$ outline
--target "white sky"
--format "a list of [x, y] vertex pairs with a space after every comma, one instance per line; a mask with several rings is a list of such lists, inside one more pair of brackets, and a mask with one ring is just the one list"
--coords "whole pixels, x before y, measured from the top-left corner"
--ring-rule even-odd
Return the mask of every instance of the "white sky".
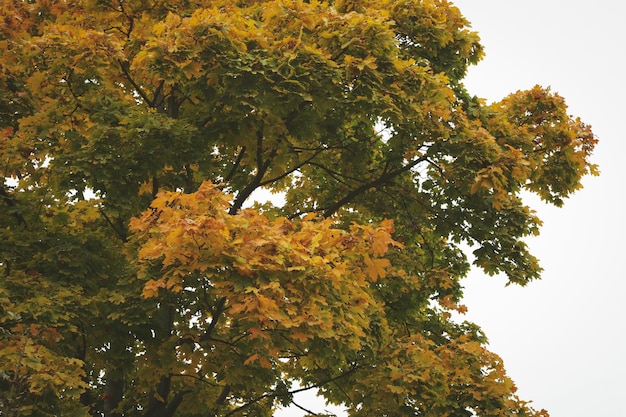
[[[583, 189], [570, 198], [561, 210], [537, 202], [531, 203], [545, 223], [541, 235], [528, 242], [544, 268], [543, 279], [524, 287], [504, 287], [505, 279], [497, 277], [487, 277], [476, 271], [466, 281], [467, 319], [480, 325], [489, 337], [492, 350], [502, 356], [509, 374], [518, 385], [520, 398], [533, 401], [535, 409], [547, 408], [552, 417], [616, 417], [625, 415], [623, 402], [626, 397], [626, 328], [623, 301], [626, 291], [623, 238], [626, 234], [624, 199], [626, 172], [626, 148], [621, 125], [626, 119], [622, 113], [626, 92], [623, 69], [625, 37], [622, 23], [626, 6], [619, 0], [572, 1], [562, 0], [456, 0], [456, 4], [478, 32], [486, 49], [486, 58], [472, 69], [465, 83], [470, 92], [491, 101], [498, 100], [507, 94], [539, 84], [550, 87], [566, 99], [571, 113], [591, 125], [601, 141], [592, 160], [600, 166], [602, 176], [586, 178]], [[302, 404], [320, 413], [324, 408], [323, 401], [302, 400]], [[287, 410], [276, 415], [293, 417], [303, 415], [299, 410]]]
[[454, 2], [479, 33], [486, 50], [486, 58], [470, 72], [465, 84], [471, 92], [494, 101], [511, 92], [538, 84], [551, 87], [566, 99], [570, 112], [592, 126], [601, 141], [592, 160], [600, 166], [601, 176], [584, 180], [585, 188], [576, 193], [561, 209], [533, 203], [544, 223], [541, 235], [528, 242], [544, 268], [543, 279], [524, 288], [503, 287], [503, 279], [485, 277], [476, 272], [468, 281], [465, 302], [469, 308], [468, 318], [482, 326], [491, 341], [491, 349], [502, 356], [509, 374], [517, 383], [521, 398], [533, 400], [535, 408], [548, 410], [552, 417], [616, 417], [625, 415], [623, 401], [626, 396], [626, 341], [623, 304], [626, 285], [622, 254], [626, 224], [623, 209], [626, 173], [623, 169], [626, 148], [620, 123], [625, 119], [622, 113], [626, 89], [622, 79], [624, 35], [622, 19], [626, 8], [621, 1], [602, 0], [590, 1], [544, 0], [511, 1], [507, 0], [459, 0]]

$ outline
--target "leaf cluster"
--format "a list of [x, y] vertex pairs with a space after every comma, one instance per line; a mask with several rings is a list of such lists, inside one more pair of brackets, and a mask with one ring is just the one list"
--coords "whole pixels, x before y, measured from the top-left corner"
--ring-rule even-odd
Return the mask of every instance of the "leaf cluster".
[[[302, 390], [317, 389], [331, 402], [345, 405], [351, 415], [544, 415], [520, 400], [498, 357], [486, 349], [487, 340], [476, 325], [452, 320], [452, 312], [464, 313], [462, 280], [471, 266], [463, 247], [472, 247], [475, 265], [522, 286], [539, 277], [541, 268], [523, 239], [538, 232], [541, 222], [521, 198], [528, 191], [557, 206], [580, 187], [582, 176], [598, 174], [590, 159], [597, 140], [589, 126], [569, 114], [563, 97], [539, 85], [488, 105], [464, 89], [462, 77], [484, 54], [478, 38], [457, 8], [445, 0], [228, 1], [216, 0], [118, 0], [26, 1], [0, 0], [0, 5], [0, 345], [0, 402], [9, 415], [268, 416]], [[250, 208], [258, 191], [278, 193], [272, 202]]]

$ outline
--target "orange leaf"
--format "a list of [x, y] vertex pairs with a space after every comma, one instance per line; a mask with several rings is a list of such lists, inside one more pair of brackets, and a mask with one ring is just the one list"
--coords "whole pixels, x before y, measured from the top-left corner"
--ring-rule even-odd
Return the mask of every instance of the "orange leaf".
[[255, 353], [249, 357], [244, 361], [244, 365], [248, 365], [253, 362], [258, 360], [260, 356], [259, 354]]
[[163, 281], [161, 280], [156, 280], [150, 279], [144, 286], [142, 293], [143, 298], [149, 298], [156, 297], [158, 294], [159, 288], [163, 288], [165, 285]]
[[294, 332], [291, 336], [292, 338], [297, 340], [301, 342], [305, 342], [313, 337], [310, 334], [299, 332], [295, 333]]
[[249, 328], [248, 331], [250, 335], [251, 339], [259, 338], [260, 337], [264, 339], [269, 339], [269, 337], [263, 330], [256, 328]]
[[258, 361], [261, 367], [268, 369], [272, 369], [272, 365], [271, 363], [266, 357], [262, 356], [257, 353], [256, 353], [248, 357], [245, 362], [244, 360], [244, 365], [248, 365], [256, 361]]
[[265, 357], [264, 356], [260, 356], [259, 359], [260, 366], [266, 369], [272, 369], [273, 367], [270, 361]]

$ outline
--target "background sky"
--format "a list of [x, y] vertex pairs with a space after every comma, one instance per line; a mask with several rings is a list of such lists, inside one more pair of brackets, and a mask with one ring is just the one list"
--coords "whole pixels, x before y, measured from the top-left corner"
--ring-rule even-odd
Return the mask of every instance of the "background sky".
[[470, 308], [466, 318], [479, 324], [487, 334], [492, 350], [502, 356], [508, 372], [517, 384], [521, 398], [533, 400], [534, 408], [548, 410], [552, 417], [614, 417], [626, 415], [623, 404], [626, 397], [626, 329], [624, 308], [626, 291], [624, 241], [626, 226], [624, 205], [626, 188], [626, 143], [624, 133], [626, 88], [624, 82], [624, 41], [623, 18], [626, 7], [621, 1], [602, 0], [590, 1], [543, 0], [456, 0], [456, 4], [481, 37], [486, 53], [484, 60], [472, 69], [464, 83], [471, 92], [492, 102], [518, 89], [527, 89], [536, 84], [547, 86], [565, 98], [571, 113], [591, 125], [600, 142], [592, 160], [600, 166], [601, 176], [584, 178], [584, 188], [573, 195], [560, 210], [529, 198], [529, 202], [544, 222], [541, 235], [528, 241], [532, 251], [541, 261], [544, 270], [543, 279], [524, 287], [504, 287], [504, 279], [473, 273], [467, 281], [465, 303]]
[[[552, 417], [617, 417], [626, 415], [623, 404], [626, 397], [626, 329], [624, 308], [626, 291], [624, 241], [626, 234], [624, 195], [626, 191], [626, 143], [624, 136], [626, 86], [624, 74], [625, 37], [623, 23], [626, 6], [619, 0], [572, 1], [560, 0], [456, 0], [456, 4], [478, 33], [486, 50], [486, 57], [470, 71], [465, 83], [470, 92], [489, 101], [496, 101], [513, 92], [531, 88], [537, 84], [548, 86], [567, 100], [570, 113], [589, 123], [600, 140], [592, 161], [600, 166], [601, 176], [584, 178], [584, 188], [576, 193], [559, 210], [530, 197], [528, 201], [544, 222], [541, 235], [527, 241], [544, 268], [543, 279], [525, 287], [505, 286], [504, 277], [488, 277], [475, 270], [466, 281], [465, 303], [469, 309], [465, 318], [480, 325], [489, 337], [491, 349], [503, 358], [508, 373], [518, 385], [520, 398], [533, 401], [534, 409], [548, 409]], [[323, 401], [302, 398], [301, 403], [318, 412], [324, 410]], [[278, 415], [292, 417], [305, 414], [291, 408]]]

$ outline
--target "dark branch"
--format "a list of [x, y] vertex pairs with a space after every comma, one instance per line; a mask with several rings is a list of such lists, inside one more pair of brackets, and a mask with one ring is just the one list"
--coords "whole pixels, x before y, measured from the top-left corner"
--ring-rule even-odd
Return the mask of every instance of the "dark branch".
[[300, 405], [294, 401], [292, 399], [291, 404], [292, 404], [296, 407], [305, 412], [309, 415], [314, 416], [318, 416], [318, 414]]
[[[330, 383], [333, 383], [350, 375], [357, 371], [360, 368], [356, 365], [348, 370], [334, 377], [332, 377], [322, 382], [305, 387], [289, 391], [290, 396], [291, 395], [313, 389], [319, 388]], [[267, 393], [253, 399], [239, 407], [231, 411], [223, 416], [226, 417], [236, 414], [261, 401], [265, 399], [269, 399], [274, 398], [280, 395], [284, 394], [284, 392], [280, 392], [272, 391], [274, 392]]]
[[[14, 208], [15, 208], [16, 204], [12, 196], [7, 193], [4, 187], [5, 186], [0, 185], [0, 196], [6, 203], [9, 207]], [[21, 226], [27, 226], [27, 223], [23, 216], [17, 211], [13, 210], [13, 215]]]
[[131, 76], [129, 67], [128, 63], [118, 60], [118, 62], [123, 73], [126, 78], [130, 83], [137, 93], [150, 107], [154, 107], [154, 103], [148, 97], [141, 87], [134, 80]]
[[359, 182], [363, 182], [361, 178], [354, 177], [335, 171], [324, 165], [315, 163], [311, 163], [311, 165], [316, 167], [324, 171], [328, 174], [334, 179], [338, 182], [343, 184], [347, 184], [346, 180], [350, 180]]
[[157, 87], [154, 93], [153, 98], [150, 105], [158, 111], [160, 112], [164, 112], [164, 110], [163, 106], [165, 102], [165, 96], [163, 92], [165, 81], [161, 80], [160, 84]]
[[248, 185], [242, 190], [238, 194], [229, 211], [229, 213], [233, 215], [237, 213], [249, 196], [259, 187], [266, 172], [277, 153], [277, 149], [275, 147], [271, 152], [266, 160], [263, 159], [263, 134], [260, 128], [257, 132], [257, 148], [256, 152], [257, 166], [257, 173]]
[[101, 209], [99, 211], [100, 213], [111, 227], [114, 231], [120, 238], [125, 244], [128, 240], [128, 239], [125, 233], [116, 226], [104, 211], [105, 210]]
[[213, 383], [206, 379], [201, 375], [185, 374], [170, 374], [171, 379], [172, 378], [189, 378], [199, 382], [205, 384], [209, 385], [213, 387], [217, 387], [219, 385], [214, 383]]
[[157, 198], [156, 197], [159, 191], [159, 183], [158, 179], [156, 175], [154, 175], [152, 179], [152, 193], [151, 193], [153, 198]]
[[168, 404], [164, 412], [158, 417], [172, 417], [177, 409], [181, 404], [185, 395], [191, 392], [191, 390], [184, 390], [177, 393]]
[[157, 398], [154, 394], [150, 400], [148, 408], [142, 417], [172, 417], [180, 405], [181, 405], [185, 395], [193, 391], [190, 390], [183, 390], [179, 392], [169, 401], [167, 401], [167, 396], [169, 395], [170, 387], [170, 376], [162, 378], [157, 389], [157, 392], [161, 398]]
[[326, 149], [318, 149], [313, 155], [303, 161], [292, 168], [277, 176], [273, 178], [264, 181], [260, 183], [260, 186], [264, 186], [270, 184], [271, 184], [284, 178], [303, 167], [305, 165], [310, 164], [312, 160]]
[[246, 152], [246, 148], [247, 147], [243, 146], [240, 151], [234, 164], [230, 171], [224, 179], [224, 182], [227, 183], [231, 181], [240, 165], [243, 158]]
[[219, 319], [222, 314], [226, 309], [225, 305], [226, 303], [226, 297], [221, 297], [217, 302], [214, 308], [211, 309], [212, 317], [211, 321], [205, 333], [199, 340], [202, 341], [212, 340], [212, 334], [214, 330], [217, 325]]
[[383, 185], [389, 182], [398, 176], [408, 171], [417, 165], [422, 162], [427, 161], [427, 156], [423, 156], [409, 163], [402, 167], [395, 170], [383, 173], [379, 178], [364, 184], [356, 188], [347, 194], [342, 198], [324, 210], [323, 217], [328, 217], [332, 215], [345, 205], [354, 200], [353, 199], [369, 190], [369, 189]]
[[225, 403], [227, 397], [230, 392], [230, 385], [225, 385], [222, 390], [219, 396], [216, 400], [215, 403], [217, 406], [222, 405]]

